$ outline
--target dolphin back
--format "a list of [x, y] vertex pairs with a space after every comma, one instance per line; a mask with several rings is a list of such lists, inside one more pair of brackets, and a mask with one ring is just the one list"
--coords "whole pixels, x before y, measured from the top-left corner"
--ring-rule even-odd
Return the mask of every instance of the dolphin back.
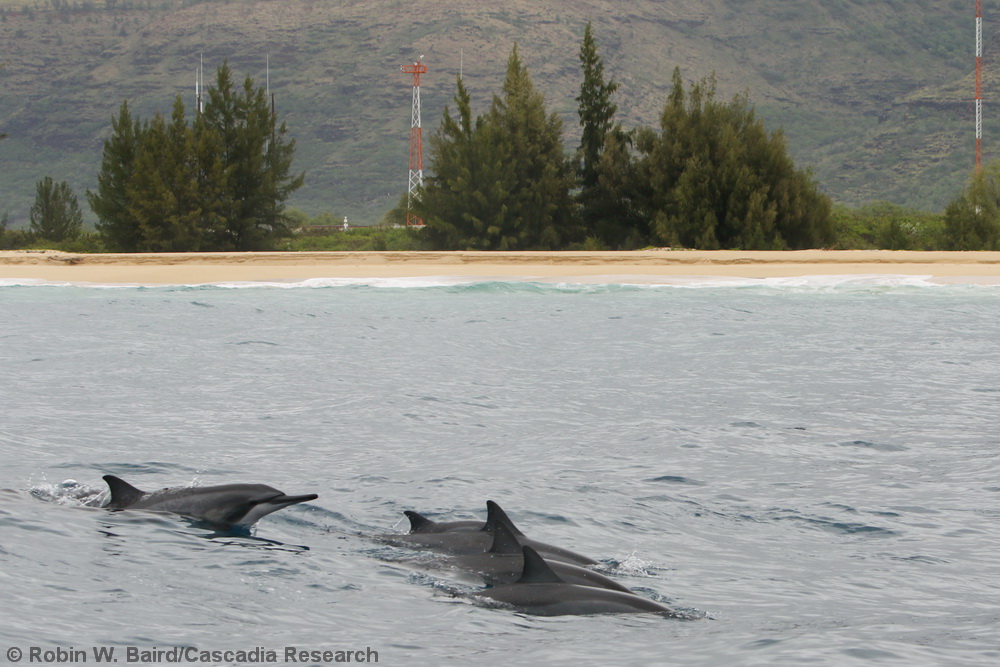
[[316, 499], [316, 494], [290, 496], [272, 487], [261, 484], [233, 484], [204, 487], [183, 487], [167, 488], [151, 493], [145, 492], [112, 475], [105, 475], [104, 480], [108, 483], [112, 496], [106, 507], [112, 509], [138, 509], [178, 514], [222, 528], [251, 525], [266, 515], [291, 505]]
[[445, 522], [436, 522], [414, 511], [406, 510], [404, 513], [410, 521], [410, 534], [429, 533], [462, 532], [472, 532], [481, 530], [484, 522], [472, 520], [461, 520]]

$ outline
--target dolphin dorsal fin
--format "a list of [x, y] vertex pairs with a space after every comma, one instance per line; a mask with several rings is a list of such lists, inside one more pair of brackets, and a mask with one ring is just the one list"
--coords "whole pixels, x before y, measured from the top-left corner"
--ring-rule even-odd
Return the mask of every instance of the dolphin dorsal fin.
[[429, 519], [416, 512], [407, 510], [403, 512], [410, 521], [410, 533], [417, 533], [426, 532], [437, 523]]
[[109, 486], [111, 497], [106, 507], [118, 509], [124, 508], [134, 503], [142, 498], [146, 493], [121, 479], [112, 475], [104, 475], [103, 478]]
[[500, 506], [492, 500], [487, 500], [487, 517], [486, 522], [482, 530], [485, 532], [494, 532], [498, 522], [503, 522], [514, 536], [524, 536], [523, 532], [518, 529], [510, 518]]
[[551, 568], [541, 556], [531, 546], [523, 546], [522, 550], [524, 558], [524, 562], [522, 574], [517, 583], [532, 584], [566, 583]]
[[495, 527], [493, 543], [488, 553], [496, 555], [512, 555], [521, 554], [521, 544], [505, 522], [500, 521], [496, 523]]

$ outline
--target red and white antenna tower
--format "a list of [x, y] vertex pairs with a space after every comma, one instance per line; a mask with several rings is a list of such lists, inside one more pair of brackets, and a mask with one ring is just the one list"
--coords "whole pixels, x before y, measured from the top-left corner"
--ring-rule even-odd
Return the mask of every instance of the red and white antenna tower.
[[419, 60], [410, 65], [403, 65], [400, 70], [413, 75], [413, 85], [411, 123], [409, 155], [409, 173], [406, 226], [424, 226], [424, 221], [412, 212], [412, 202], [414, 190], [423, 183], [422, 135], [420, 105], [420, 76], [428, 71], [422, 61], [423, 55]]
[[975, 83], [976, 87], [975, 96], [975, 138], [976, 144], [975, 149], [976, 169], [978, 173], [982, 168], [982, 0], [976, 0], [976, 21], [975, 25], [976, 31], [975, 42], [976, 60]]

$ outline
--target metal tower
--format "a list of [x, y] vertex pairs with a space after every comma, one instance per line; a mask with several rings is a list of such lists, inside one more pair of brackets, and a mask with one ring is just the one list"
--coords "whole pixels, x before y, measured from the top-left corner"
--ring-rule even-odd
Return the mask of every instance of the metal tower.
[[414, 190], [423, 183], [422, 133], [420, 107], [420, 76], [427, 72], [427, 67], [422, 62], [422, 55], [419, 60], [410, 65], [401, 66], [401, 71], [413, 75], [413, 84], [409, 160], [409, 174], [406, 225], [411, 226], [424, 226], [424, 221], [411, 211]]
[[975, 95], [975, 156], [977, 173], [982, 169], [982, 0], [976, 0], [975, 44], [976, 60], [975, 83], [976, 88]]
[[196, 83], [195, 87], [196, 101], [195, 111], [198, 116], [203, 112], [204, 105], [202, 99], [205, 87], [203, 73], [203, 54], [200, 54], [200, 61], [196, 73]]

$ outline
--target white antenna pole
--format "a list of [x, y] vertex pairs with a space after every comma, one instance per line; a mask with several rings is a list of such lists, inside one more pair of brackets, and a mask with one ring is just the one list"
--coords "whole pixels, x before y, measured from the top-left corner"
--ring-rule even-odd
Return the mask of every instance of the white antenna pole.
[[269, 53], [266, 56], [266, 95], [268, 99], [270, 98], [269, 85]]
[[203, 54], [200, 54], [200, 61], [198, 69], [197, 78], [198, 82], [196, 86], [197, 96], [196, 105], [197, 113], [200, 114], [203, 112], [203, 101], [202, 99], [204, 87], [203, 70]]
[[463, 77], [464, 67], [464, 49], [460, 49], [460, 77], [459, 75], [460, 81]]
[[982, 29], [983, 16], [981, 0], [976, 0], [975, 45], [975, 56], [976, 60], [975, 81], [976, 88], [975, 95], [975, 164], [977, 172], [982, 170], [982, 61], [983, 52]]

